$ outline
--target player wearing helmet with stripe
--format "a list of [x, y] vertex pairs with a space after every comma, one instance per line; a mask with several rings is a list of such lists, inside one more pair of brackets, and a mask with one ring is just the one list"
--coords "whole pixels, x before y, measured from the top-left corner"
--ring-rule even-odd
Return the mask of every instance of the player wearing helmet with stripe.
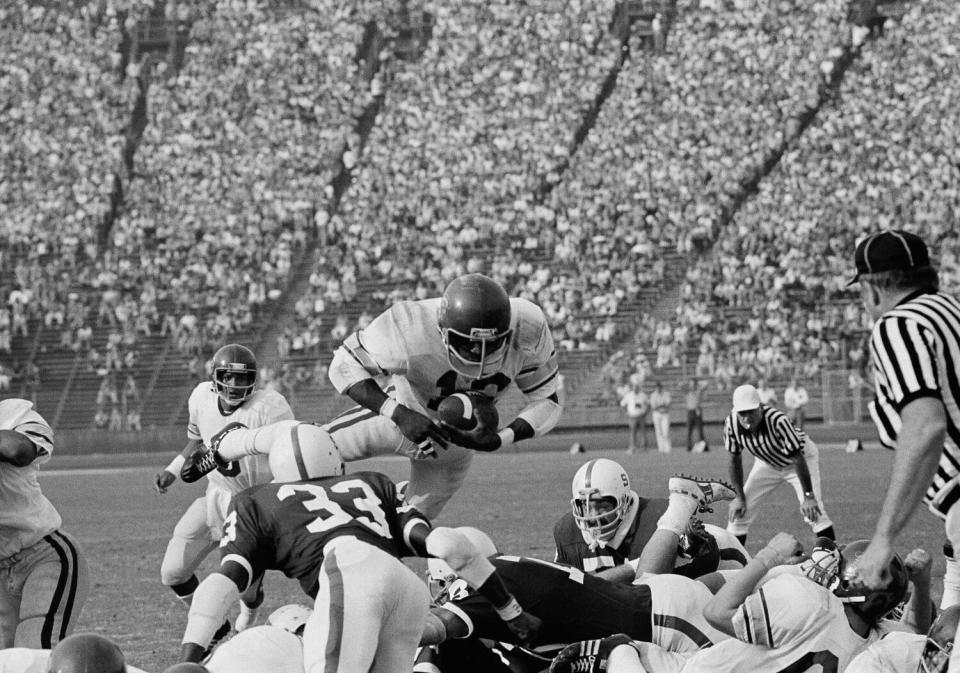
[[[827, 587], [799, 572], [769, 573], [777, 566], [799, 563], [804, 557], [801, 546], [791, 534], [779, 533], [740, 571], [735, 571], [704, 608], [704, 616], [710, 625], [732, 637], [692, 654], [679, 654], [649, 643], [637, 642], [623, 634], [572, 645], [559, 654], [550, 667], [551, 673], [594, 672], [627, 673], [797, 673], [817, 667], [826, 673], [842, 672], [856, 655], [896, 626], [882, 619], [904, 599], [907, 588], [907, 571], [899, 557], [894, 557], [889, 566], [889, 581], [880, 591], [862, 590], [841, 581], [842, 563], [824, 564], [832, 571], [816, 575]], [[866, 546], [866, 542], [849, 544], [843, 553], [855, 557]]]
[[[187, 444], [184, 449], [155, 479], [155, 487], [163, 494], [194, 456], [205, 454], [215, 436], [227, 426], [257, 427], [294, 417], [285, 397], [276, 391], [256, 389], [258, 366], [254, 352], [241, 344], [227, 344], [216, 351], [211, 362], [211, 380], [196, 385], [188, 400]], [[209, 473], [205, 495], [195, 500], [176, 524], [161, 565], [161, 582], [172, 589], [181, 601], [189, 606], [198, 583], [196, 571], [200, 564], [217, 546], [231, 496], [245, 489], [272, 479], [266, 457], [253, 455], [223, 464]], [[263, 599], [262, 589], [257, 583], [243, 597], [236, 628], [242, 630], [255, 622], [258, 608]], [[181, 474], [185, 481], [193, 481], [201, 475]], [[229, 622], [221, 626], [221, 638], [229, 631]]]
[[[347, 337], [335, 353], [328, 373], [335, 388], [358, 404], [325, 425], [347, 461], [391, 453], [406, 455], [412, 460], [407, 500], [429, 517], [436, 516], [463, 481], [475, 450], [490, 451], [551, 431], [559, 419], [561, 408], [558, 396], [558, 365], [551, 332], [542, 310], [526, 299], [510, 298], [497, 282], [480, 274], [468, 274], [452, 280], [441, 297], [397, 303], [379, 315], [367, 327]], [[503, 428], [468, 432], [438, 423], [436, 411], [441, 400], [457, 392], [477, 391], [495, 400], [514, 387], [525, 396], [526, 404]]]
[[221, 567], [199, 584], [180, 652], [183, 661], [199, 661], [233, 600], [269, 569], [280, 570], [299, 581], [302, 588], [315, 602], [315, 609], [305, 624], [303, 662], [306, 673], [345, 671], [400, 671], [411, 666], [426, 616], [429, 594], [423, 582], [399, 560], [403, 555], [434, 556], [445, 559], [476, 589], [498, 606], [498, 615], [522, 638], [533, 637], [538, 621], [525, 613], [503, 584], [492, 565], [456, 529], [432, 529], [428, 520], [414, 508], [397, 504], [395, 486], [385, 475], [369, 471], [343, 475], [343, 462], [328, 433], [313, 424], [295, 424], [269, 452], [269, 462], [276, 481], [240, 492], [232, 501], [220, 545]]
[[[553, 526], [557, 562], [567, 563], [587, 572], [601, 572], [603, 577], [616, 581], [633, 581], [637, 560], [657, 527], [657, 521], [667, 509], [668, 500], [663, 498], [643, 498], [633, 489], [627, 472], [615, 461], [601, 458], [588, 461], [577, 470], [572, 483], [571, 509]], [[682, 550], [677, 559], [677, 572], [693, 577], [717, 570], [743, 567], [749, 559], [749, 555], [736, 539], [720, 527], [695, 520], [681, 540]]]

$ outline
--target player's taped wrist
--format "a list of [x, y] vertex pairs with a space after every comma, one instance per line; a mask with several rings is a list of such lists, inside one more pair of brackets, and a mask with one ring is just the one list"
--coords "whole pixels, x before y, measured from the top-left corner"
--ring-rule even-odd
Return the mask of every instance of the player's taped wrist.
[[395, 398], [388, 397], [379, 408], [378, 413], [390, 420], [393, 420], [393, 416], [400, 404]]
[[493, 572], [477, 589], [478, 593], [488, 600], [494, 607], [500, 618], [504, 621], [509, 621], [516, 618], [522, 613], [522, 609], [516, 599], [507, 589], [499, 575]]
[[500, 438], [500, 447], [508, 446], [514, 443], [515, 439], [515, 433], [513, 429], [509, 427], [505, 427], [497, 433]]
[[178, 454], [164, 469], [174, 475], [178, 475], [186, 459], [182, 454]]

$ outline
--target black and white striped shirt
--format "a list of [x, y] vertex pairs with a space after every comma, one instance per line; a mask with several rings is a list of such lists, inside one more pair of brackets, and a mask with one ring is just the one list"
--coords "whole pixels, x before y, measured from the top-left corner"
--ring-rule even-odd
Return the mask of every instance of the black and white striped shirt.
[[873, 327], [870, 345], [874, 369], [876, 399], [869, 406], [882, 444], [889, 448], [895, 448], [898, 434], [902, 426], [900, 412], [909, 402], [922, 397], [934, 397], [942, 401], [947, 419], [947, 428], [944, 445], [937, 472], [923, 499], [933, 512], [943, 516], [960, 497], [960, 374], [960, 302], [942, 293], [920, 293], [910, 295], [881, 317]]
[[725, 418], [723, 433], [724, 445], [727, 451], [734, 454], [740, 454], [745, 449], [758, 459], [778, 468], [784, 468], [791, 465], [795, 456], [802, 450], [806, 441], [806, 434], [794, 426], [783, 412], [773, 407], [761, 405], [762, 416], [758, 426], [748, 431], [741, 427], [734, 411]]

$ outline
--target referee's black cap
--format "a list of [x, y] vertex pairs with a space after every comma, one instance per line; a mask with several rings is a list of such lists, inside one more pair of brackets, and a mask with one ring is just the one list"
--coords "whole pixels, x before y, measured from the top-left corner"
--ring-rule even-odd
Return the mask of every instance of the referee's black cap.
[[921, 238], [914, 234], [901, 230], [888, 229], [869, 235], [857, 245], [854, 258], [857, 274], [848, 282], [848, 287], [860, 281], [861, 275], [887, 271], [917, 269], [931, 264], [927, 246]]

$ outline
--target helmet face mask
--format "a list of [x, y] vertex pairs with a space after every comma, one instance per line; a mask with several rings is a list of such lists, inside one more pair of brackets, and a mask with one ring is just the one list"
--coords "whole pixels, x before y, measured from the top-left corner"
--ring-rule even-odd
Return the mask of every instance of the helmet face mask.
[[438, 558], [429, 558], [428, 563], [427, 577], [429, 591], [434, 605], [439, 606], [449, 601], [464, 598], [468, 595], [469, 589], [466, 581], [460, 578], [446, 562]]
[[628, 476], [619, 463], [606, 459], [597, 459], [586, 462], [579, 470], [573, 478], [572, 489], [571, 508], [574, 520], [586, 539], [593, 544], [602, 544], [611, 540], [616, 534], [624, 520], [633, 502], [633, 497]]
[[831, 591], [837, 589], [841, 581], [840, 572], [843, 560], [841, 554], [834, 541], [822, 537], [817, 539], [808, 559], [804, 560], [800, 565], [803, 575]]
[[917, 673], [946, 673], [947, 671], [960, 616], [960, 605], [954, 605], [943, 610], [928, 630], [927, 637], [922, 655], [917, 668]]
[[253, 395], [258, 369], [256, 358], [251, 350], [239, 344], [228, 344], [217, 351], [212, 359], [212, 378], [215, 390], [223, 402], [230, 407], [237, 407]]
[[469, 378], [482, 378], [492, 375], [501, 369], [512, 332], [510, 300], [504, 289], [493, 280], [480, 274], [468, 274], [452, 280], [444, 292], [438, 314], [438, 325], [443, 343], [446, 348], [448, 362], [455, 371]]

